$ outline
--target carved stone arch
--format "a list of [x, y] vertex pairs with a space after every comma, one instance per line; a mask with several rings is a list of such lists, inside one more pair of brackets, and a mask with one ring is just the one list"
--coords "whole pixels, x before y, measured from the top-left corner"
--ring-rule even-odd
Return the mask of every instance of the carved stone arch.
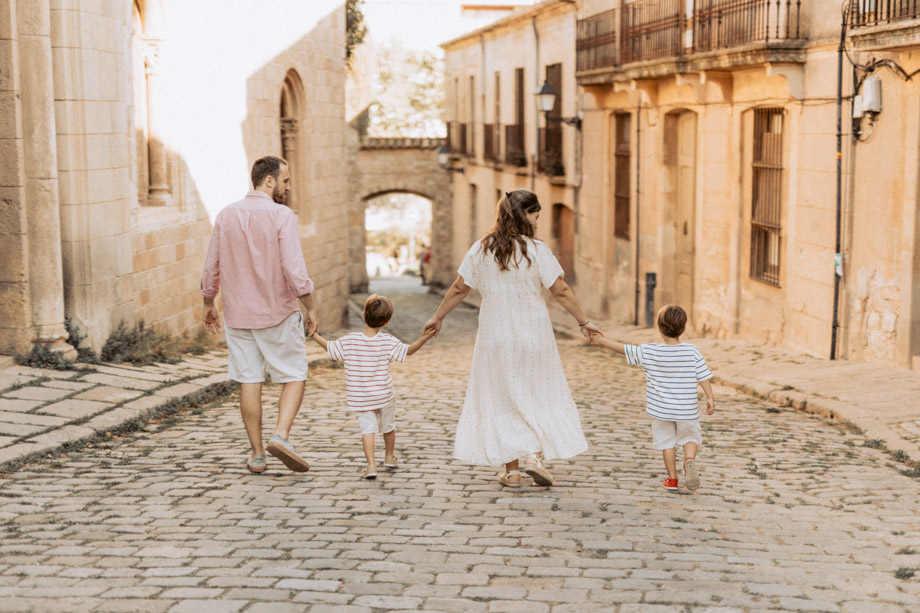
[[279, 123], [281, 150], [280, 155], [287, 161], [291, 177], [291, 190], [287, 203], [298, 215], [301, 224], [308, 224], [312, 222], [312, 212], [308, 206], [308, 167], [306, 156], [307, 147], [304, 142], [306, 137], [305, 120], [305, 91], [302, 80], [296, 70], [291, 69], [286, 73], [281, 89], [279, 103]]

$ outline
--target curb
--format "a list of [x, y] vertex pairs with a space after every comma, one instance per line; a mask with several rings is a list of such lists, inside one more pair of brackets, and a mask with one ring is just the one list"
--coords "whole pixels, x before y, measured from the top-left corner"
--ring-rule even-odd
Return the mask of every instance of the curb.
[[[759, 380], [740, 376], [726, 376], [714, 371], [713, 384], [731, 388], [759, 399], [767, 401], [782, 407], [789, 407], [801, 412], [817, 415], [858, 429], [867, 440], [877, 439], [882, 441], [886, 449], [893, 452], [904, 452], [913, 462], [920, 462], [920, 446], [903, 438], [877, 416], [866, 410], [855, 405], [791, 387], [785, 387]], [[555, 332], [564, 338], [581, 338], [581, 333], [559, 314], [551, 310], [552, 324]]]
[[[224, 400], [238, 386], [225, 373], [203, 374], [199, 378], [182, 381], [163, 381], [161, 386], [149, 390], [145, 395], [115, 405], [86, 419], [77, 419], [57, 427], [52, 427], [0, 449], [0, 473], [16, 472], [24, 465], [44, 458], [79, 449], [95, 442], [106, 440], [113, 433], [131, 432], [142, 429], [149, 420], [173, 415], [184, 408], [203, 404], [210, 405]], [[93, 369], [80, 369], [70, 376], [79, 377], [93, 374]], [[80, 374], [80, 370], [89, 371]]]

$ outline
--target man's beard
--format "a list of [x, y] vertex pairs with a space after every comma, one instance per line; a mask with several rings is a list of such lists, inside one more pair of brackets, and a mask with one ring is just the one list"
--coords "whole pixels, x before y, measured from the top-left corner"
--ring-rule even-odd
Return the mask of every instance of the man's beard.
[[286, 204], [286, 194], [283, 190], [279, 190], [277, 186], [273, 191], [272, 197], [273, 201], [279, 204]]

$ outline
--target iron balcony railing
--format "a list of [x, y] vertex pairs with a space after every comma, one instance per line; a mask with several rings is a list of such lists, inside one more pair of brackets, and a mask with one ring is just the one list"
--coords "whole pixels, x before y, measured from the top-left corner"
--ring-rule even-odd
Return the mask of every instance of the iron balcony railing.
[[[578, 72], [604, 68], [613, 68], [632, 63], [658, 59], [686, 57], [695, 53], [728, 49], [755, 43], [768, 44], [801, 40], [800, 17], [802, 0], [694, 0], [689, 9], [686, 0], [637, 0], [618, 8], [578, 20], [576, 47]], [[901, 0], [915, 7], [920, 5], [920, 0]], [[899, 0], [875, 0], [895, 4]], [[911, 11], [900, 10], [897, 15], [906, 15]], [[874, 0], [854, 0], [866, 4]]]
[[498, 150], [496, 146], [496, 139], [497, 133], [492, 124], [484, 124], [483, 159], [492, 162], [497, 161]]
[[615, 67], [619, 64], [619, 55], [617, 31], [617, 16], [618, 10], [613, 9], [577, 21], [576, 56], [576, 65], [578, 71]]
[[920, 18], [920, 0], [851, 0], [849, 7], [849, 27], [859, 27], [881, 25], [906, 20]]

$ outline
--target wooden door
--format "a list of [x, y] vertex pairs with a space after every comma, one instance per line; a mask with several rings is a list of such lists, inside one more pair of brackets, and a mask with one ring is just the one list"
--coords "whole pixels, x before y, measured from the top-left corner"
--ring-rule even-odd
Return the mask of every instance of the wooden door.
[[678, 123], [678, 150], [677, 163], [678, 177], [676, 245], [677, 277], [676, 302], [690, 314], [692, 310], [694, 289], [695, 230], [694, 226], [695, 214], [696, 138], [696, 114], [691, 112], [685, 112], [680, 115]]

